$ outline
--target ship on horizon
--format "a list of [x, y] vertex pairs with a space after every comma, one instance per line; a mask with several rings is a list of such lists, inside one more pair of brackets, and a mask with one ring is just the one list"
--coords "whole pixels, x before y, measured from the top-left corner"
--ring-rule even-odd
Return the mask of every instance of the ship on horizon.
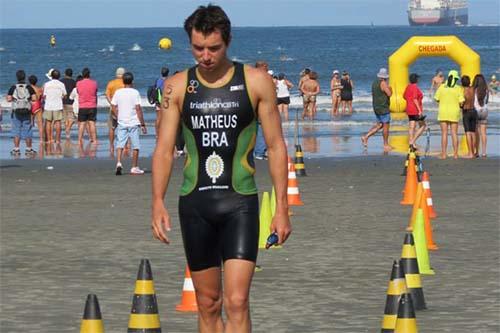
[[410, 26], [419, 26], [423, 25], [436, 26], [462, 26], [468, 24], [468, 5], [467, 0], [410, 0], [408, 10], [408, 18]]

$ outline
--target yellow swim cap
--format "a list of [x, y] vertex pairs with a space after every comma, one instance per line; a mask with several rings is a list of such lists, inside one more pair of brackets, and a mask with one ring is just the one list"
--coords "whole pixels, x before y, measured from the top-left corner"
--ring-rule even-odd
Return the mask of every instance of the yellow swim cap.
[[450, 77], [451, 76], [456, 79], [460, 79], [458, 72], [455, 70], [451, 70], [450, 72], [449, 70], [448, 77]]

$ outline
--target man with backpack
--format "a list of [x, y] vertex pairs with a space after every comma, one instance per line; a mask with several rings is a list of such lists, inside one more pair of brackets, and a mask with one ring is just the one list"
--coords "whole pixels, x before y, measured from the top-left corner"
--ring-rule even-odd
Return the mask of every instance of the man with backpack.
[[26, 144], [25, 155], [28, 156], [32, 156], [36, 153], [32, 148], [32, 130], [31, 107], [31, 102], [36, 100], [36, 94], [33, 88], [25, 82], [26, 76], [24, 70], [19, 70], [16, 72], [17, 84], [11, 86], [7, 94], [7, 101], [12, 103], [12, 111], [11, 115], [12, 121], [12, 127], [14, 146], [11, 152], [11, 155], [16, 156], [20, 156], [20, 143], [21, 139], [24, 139]]
[[162, 97], [164, 81], [166, 80], [169, 74], [169, 70], [168, 67], [161, 67], [161, 77], [157, 79], [154, 86], [150, 86], [148, 90], [148, 100], [150, 104], [154, 104], [156, 112], [155, 129], [156, 136], [158, 136], [158, 131], [160, 120], [161, 113], [160, 112], [160, 108]]

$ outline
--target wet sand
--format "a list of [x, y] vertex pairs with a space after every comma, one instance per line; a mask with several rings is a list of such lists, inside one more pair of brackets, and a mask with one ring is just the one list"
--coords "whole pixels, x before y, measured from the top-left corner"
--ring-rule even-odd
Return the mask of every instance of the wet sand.
[[[166, 203], [173, 219], [172, 245], [166, 246], [152, 239], [150, 228], [150, 175], [114, 177], [112, 159], [82, 160], [1, 160], [1, 285], [0, 332], [74, 332], [78, 330], [87, 293], [98, 294], [106, 332], [124, 332], [127, 327], [138, 264], [141, 258], [149, 258], [152, 265], [163, 332], [196, 332], [196, 315], [175, 312], [175, 305], [180, 301], [185, 263], [177, 215], [177, 194], [181, 180], [181, 163], [176, 163]], [[258, 261], [264, 270], [255, 274], [251, 296], [251, 308], [255, 332], [375, 332], [380, 330], [392, 260], [399, 258], [411, 207], [399, 205], [404, 179], [401, 175], [403, 156], [365, 156], [345, 158], [305, 159], [308, 177], [298, 179], [304, 207], [294, 207], [292, 220], [294, 231], [288, 243], [281, 249], [260, 252]], [[435, 241], [441, 249], [431, 253], [431, 263], [437, 275], [422, 277], [428, 310], [416, 312], [420, 332], [498, 332], [500, 307], [500, 214], [499, 159], [461, 160], [426, 159], [423, 164], [431, 174], [431, 188], [438, 217], [433, 221]], [[270, 190], [270, 182], [265, 161], [257, 161], [259, 191]], [[150, 159], [142, 159], [141, 165], [150, 170]]]

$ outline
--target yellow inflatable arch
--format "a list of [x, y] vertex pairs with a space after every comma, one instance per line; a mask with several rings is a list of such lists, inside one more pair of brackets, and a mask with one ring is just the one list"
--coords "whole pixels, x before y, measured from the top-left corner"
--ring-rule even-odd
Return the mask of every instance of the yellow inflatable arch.
[[395, 52], [389, 58], [389, 83], [393, 90], [393, 94], [391, 98], [390, 107], [391, 112], [404, 112], [406, 107], [406, 102], [403, 97], [404, 91], [409, 82], [409, 67], [417, 58], [424, 57], [447, 56], [461, 66], [461, 75], [468, 75], [472, 80], [474, 76], [480, 73], [480, 56], [459, 39], [455, 36], [413, 36]]

